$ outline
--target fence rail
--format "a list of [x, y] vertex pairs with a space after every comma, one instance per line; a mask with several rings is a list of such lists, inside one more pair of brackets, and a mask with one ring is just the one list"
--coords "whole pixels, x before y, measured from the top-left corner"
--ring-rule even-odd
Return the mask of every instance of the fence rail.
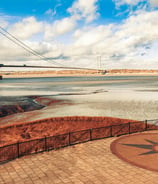
[[23, 142], [17, 142], [17, 143], [0, 147], [0, 163], [3, 163], [20, 157], [26, 155], [42, 152], [60, 148], [77, 144], [89, 141], [106, 138], [128, 134], [139, 132], [141, 132], [151, 130], [158, 130], [158, 119], [154, 120], [148, 120], [136, 122], [131, 122], [123, 124], [114, 125], [102, 127], [83, 130], [79, 131], [71, 132], [65, 134], [47, 137], [45, 137], [38, 139], [31, 140]]

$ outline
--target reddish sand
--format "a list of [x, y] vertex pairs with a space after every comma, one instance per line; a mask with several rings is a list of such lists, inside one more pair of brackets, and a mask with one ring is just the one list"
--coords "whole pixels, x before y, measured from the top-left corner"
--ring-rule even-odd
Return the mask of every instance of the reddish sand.
[[[46, 136], [50, 136], [62, 134], [76, 131], [89, 129], [94, 128], [103, 127], [111, 125], [115, 125], [124, 124], [130, 122], [135, 122], [132, 120], [123, 119], [108, 117], [79, 117], [75, 116], [77, 117], [68, 117], [50, 118], [41, 120], [37, 120], [32, 122], [13, 124], [11, 125], [6, 125], [0, 128], [0, 146], [6, 145], [18, 142], [39, 138]], [[116, 128], [118, 128], [117, 125]]]
[[46, 97], [39, 97], [41, 96], [35, 98], [35, 100], [36, 102], [43, 105], [48, 106], [57, 105], [55, 104], [62, 105], [67, 104], [68, 105], [72, 105], [72, 103], [68, 100], [54, 99]]

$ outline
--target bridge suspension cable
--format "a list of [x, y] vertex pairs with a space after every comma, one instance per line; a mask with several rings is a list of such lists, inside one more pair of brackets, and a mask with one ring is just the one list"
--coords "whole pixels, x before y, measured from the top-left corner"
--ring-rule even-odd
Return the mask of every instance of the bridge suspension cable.
[[[10, 33], [5, 29], [1, 26], [0, 27], [1, 30], [0, 33], [11, 41], [15, 43], [15, 44], [19, 46], [33, 55], [38, 57], [43, 60], [48, 61], [50, 61], [50, 59], [42, 55], [38, 52], [33, 49], [23, 42], [16, 37], [12, 34]], [[63, 65], [54, 61], [53, 62], [54, 64], [59, 65], [65, 67], [67, 67]]]

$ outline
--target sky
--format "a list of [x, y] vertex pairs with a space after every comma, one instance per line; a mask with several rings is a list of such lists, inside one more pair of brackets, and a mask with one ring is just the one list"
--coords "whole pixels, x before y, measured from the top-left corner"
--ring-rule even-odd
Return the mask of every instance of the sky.
[[[158, 69], [158, 0], [33, 0], [1, 0], [0, 7], [0, 64], [48, 66], [63, 66], [88, 68], [111, 69]], [[35, 50], [41, 57], [32, 54]], [[30, 47], [34, 51], [27, 52]], [[21, 45], [23, 43], [26, 45]]]

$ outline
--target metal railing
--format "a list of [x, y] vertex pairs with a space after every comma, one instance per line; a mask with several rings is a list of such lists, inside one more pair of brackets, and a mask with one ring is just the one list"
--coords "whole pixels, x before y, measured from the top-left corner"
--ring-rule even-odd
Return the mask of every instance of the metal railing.
[[123, 124], [114, 125], [102, 127], [83, 130], [79, 131], [71, 132], [64, 134], [47, 137], [43, 137], [43, 138], [31, 140], [23, 142], [17, 142], [17, 143], [0, 147], [0, 163], [3, 163], [20, 157], [26, 155], [42, 152], [60, 148], [86, 142], [89, 141], [106, 138], [128, 134], [139, 132], [141, 132], [151, 130], [157, 130], [158, 128], [158, 119], [154, 120], [148, 120], [136, 122], [131, 122]]

